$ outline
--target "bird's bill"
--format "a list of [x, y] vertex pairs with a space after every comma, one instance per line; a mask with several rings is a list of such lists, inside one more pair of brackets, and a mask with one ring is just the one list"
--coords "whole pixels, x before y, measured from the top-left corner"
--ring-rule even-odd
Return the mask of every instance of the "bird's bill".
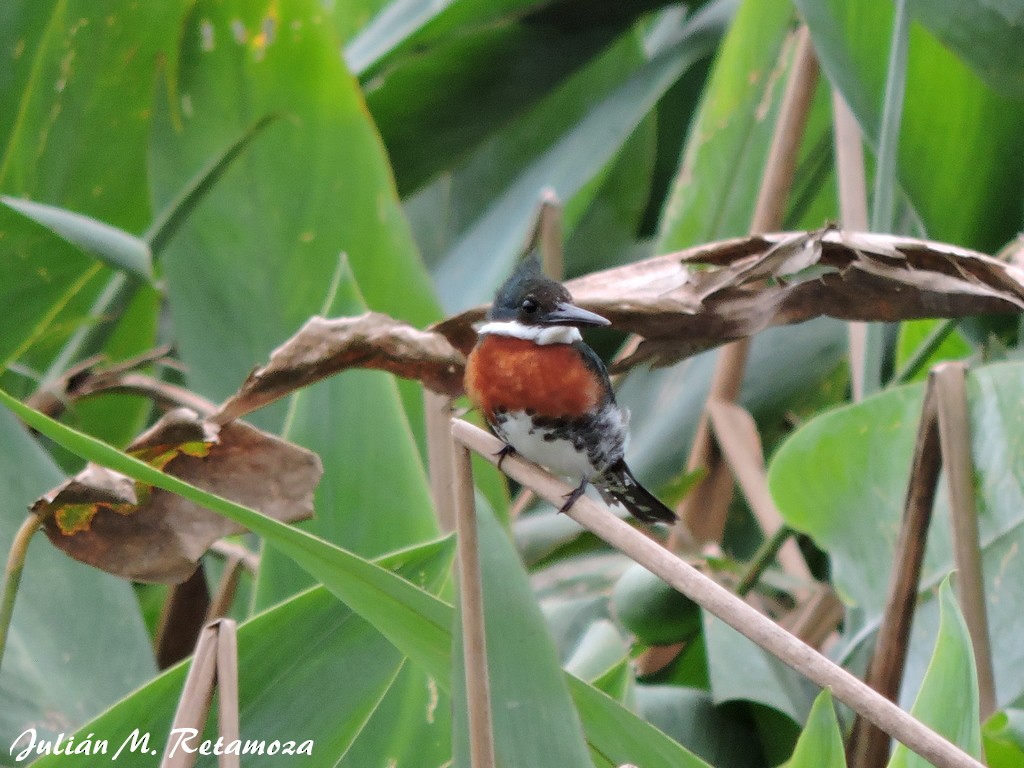
[[607, 326], [611, 324], [609, 320], [593, 312], [589, 311], [567, 302], [556, 304], [555, 309], [547, 314], [544, 319], [544, 324], [557, 325], [588, 326]]

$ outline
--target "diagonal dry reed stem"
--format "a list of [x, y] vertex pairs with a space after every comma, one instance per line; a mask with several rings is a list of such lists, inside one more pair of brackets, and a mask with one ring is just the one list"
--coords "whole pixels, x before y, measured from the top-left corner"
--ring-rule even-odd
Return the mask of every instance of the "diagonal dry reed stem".
[[[671, 552], [612, 514], [600, 505], [583, 496], [566, 513], [600, 538], [621, 551], [798, 672], [821, 686], [831, 688], [835, 697], [866, 717], [909, 748], [940, 768], [983, 768], [982, 764], [840, 667], [748, 605], [741, 599], [705, 576]], [[507, 456], [502, 469], [516, 481], [531, 488], [556, 506], [572, 488], [540, 468], [515, 456]], [[496, 464], [500, 441], [467, 422], [452, 420], [452, 433], [455, 440]]]

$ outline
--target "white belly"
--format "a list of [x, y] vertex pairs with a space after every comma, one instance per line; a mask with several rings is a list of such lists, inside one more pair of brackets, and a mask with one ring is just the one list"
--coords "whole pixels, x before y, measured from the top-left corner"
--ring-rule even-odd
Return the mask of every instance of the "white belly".
[[595, 473], [585, 450], [578, 450], [569, 439], [544, 440], [544, 431], [534, 428], [531, 418], [522, 411], [515, 411], [504, 415], [498, 430], [505, 441], [525, 458], [546, 468], [555, 474], [561, 475], [576, 483], [583, 479], [592, 477]]

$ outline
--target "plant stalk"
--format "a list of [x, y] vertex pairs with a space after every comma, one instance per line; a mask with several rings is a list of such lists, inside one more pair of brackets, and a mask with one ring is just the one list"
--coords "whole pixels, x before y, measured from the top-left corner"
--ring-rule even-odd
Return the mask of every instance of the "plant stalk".
[[30, 541], [43, 524], [43, 518], [31, 512], [19, 528], [12, 542], [5, 569], [3, 587], [0, 593], [0, 668], [2, 665], [9, 629], [12, 619], [15, 602], [22, 575]]
[[[795, 670], [820, 686], [831, 688], [836, 697], [939, 768], [983, 768], [981, 763], [806, 644], [748, 605], [740, 598], [701, 573], [664, 547], [590, 499], [582, 497], [565, 513], [597, 536], [634, 560]], [[516, 481], [529, 486], [551, 503], [558, 504], [572, 488], [537, 466], [513, 455], [505, 458], [502, 469]], [[500, 441], [467, 422], [453, 419], [452, 430], [456, 440], [496, 465]]]

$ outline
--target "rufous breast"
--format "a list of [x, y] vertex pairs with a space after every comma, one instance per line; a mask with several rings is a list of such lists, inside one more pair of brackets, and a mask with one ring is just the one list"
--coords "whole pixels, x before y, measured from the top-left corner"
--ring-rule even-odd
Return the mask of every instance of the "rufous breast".
[[531, 341], [497, 334], [484, 334], [469, 357], [464, 378], [465, 389], [470, 397], [490, 419], [496, 411], [528, 411], [541, 417], [560, 418], [578, 417], [595, 410], [604, 397], [601, 378], [585, 363], [580, 353], [570, 344], [555, 344], [539, 345]]

